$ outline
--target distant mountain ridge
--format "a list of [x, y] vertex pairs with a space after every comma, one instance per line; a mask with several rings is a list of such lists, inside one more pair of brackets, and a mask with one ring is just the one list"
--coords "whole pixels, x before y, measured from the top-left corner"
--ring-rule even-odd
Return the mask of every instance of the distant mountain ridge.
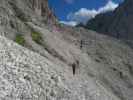
[[133, 16], [133, 0], [126, 0], [121, 4], [120, 4], [118, 8], [115, 9], [115, 11], [102, 14], [98, 15], [93, 19], [92, 19], [87, 23], [86, 27], [90, 29], [94, 30], [103, 34], [110, 35], [114, 37], [120, 38], [121, 39], [132, 40], [133, 38], [133, 18], [132, 20]]

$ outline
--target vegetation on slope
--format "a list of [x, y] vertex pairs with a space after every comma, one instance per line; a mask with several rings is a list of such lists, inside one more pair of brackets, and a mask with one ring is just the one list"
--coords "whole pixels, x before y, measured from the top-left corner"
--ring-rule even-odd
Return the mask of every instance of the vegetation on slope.
[[21, 34], [17, 34], [15, 38], [15, 42], [23, 46], [25, 45], [25, 40], [23, 35]]
[[38, 44], [42, 45], [43, 40], [41, 34], [38, 32], [33, 32], [32, 31], [31, 36], [33, 40], [34, 41]]

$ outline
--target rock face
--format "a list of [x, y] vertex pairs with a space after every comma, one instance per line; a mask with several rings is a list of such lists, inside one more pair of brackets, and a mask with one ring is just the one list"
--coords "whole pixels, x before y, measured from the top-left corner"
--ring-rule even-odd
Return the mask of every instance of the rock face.
[[28, 3], [28, 5], [32, 7], [32, 8], [35, 12], [36, 13], [44, 18], [45, 18], [46, 22], [48, 20], [52, 22], [50, 23], [55, 23], [55, 19], [56, 20], [54, 15], [52, 11], [49, 9], [48, 4], [48, 0], [29, 0]]
[[12, 39], [14, 38], [16, 34], [23, 34], [27, 33], [31, 31], [26, 25], [26, 22], [31, 22], [38, 25], [43, 26], [44, 24], [48, 24], [51, 25], [56, 24], [56, 19], [54, 15], [50, 9], [49, 9], [48, 5], [48, 1], [46, 0], [12, 0], [0, 0], [0, 22], [1, 30], [2, 30], [0, 34], [4, 35]]
[[109, 12], [104, 14], [101, 14], [97, 16], [93, 19], [89, 21], [87, 27], [90, 29], [92, 29], [101, 33], [102, 33], [113, 36], [119, 38], [128, 40], [132, 40], [133, 38], [133, 27], [132, 29], [133, 25], [133, 19], [132, 21], [133, 13], [133, 1], [131, 0], [126, 0], [121, 4], [120, 4], [118, 8], [113, 12]]

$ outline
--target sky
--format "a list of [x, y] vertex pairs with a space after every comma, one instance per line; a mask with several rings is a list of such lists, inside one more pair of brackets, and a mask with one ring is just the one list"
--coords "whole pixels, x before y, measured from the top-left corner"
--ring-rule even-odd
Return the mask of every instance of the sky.
[[73, 26], [78, 23], [82, 23], [84, 24], [89, 20], [92, 18], [94, 18], [97, 14], [102, 13], [109, 11], [113, 11], [114, 9], [118, 7], [119, 4], [123, 2], [123, 0], [49, 0], [49, 6], [50, 6], [61, 23], [67, 24]]

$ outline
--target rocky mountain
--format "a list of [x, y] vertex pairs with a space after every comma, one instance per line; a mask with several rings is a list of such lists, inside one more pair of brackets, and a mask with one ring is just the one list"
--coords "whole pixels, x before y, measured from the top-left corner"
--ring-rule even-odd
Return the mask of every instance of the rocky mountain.
[[119, 5], [119, 7], [112, 12], [108, 12], [103, 14], [98, 15], [93, 19], [88, 22], [87, 27], [87, 28], [92, 29], [98, 32], [113, 36], [119, 38], [127, 40], [132, 40], [133, 38], [133, 27], [132, 29], [133, 25], [133, 19], [132, 21], [133, 15], [133, 1], [131, 0], [124, 0], [124, 2], [123, 3]]
[[34, 0], [0, 0], [0, 53], [0, 100], [132, 100], [133, 90], [133, 49], [131, 48], [124, 42], [115, 38], [100, 34], [96, 32], [82, 28], [78, 27], [60, 26], [57, 20], [52, 12], [49, 8], [46, 0], [39, 0], [35, 2]]
[[15, 38], [16, 33], [22, 34], [30, 32], [26, 24], [26, 22], [31, 22], [38, 25], [42, 26], [47, 23], [52, 24], [56, 24], [56, 19], [51, 10], [49, 9], [48, 4], [48, 0], [17, 0], [1, 0], [0, 7], [0, 22], [1, 30], [2, 30], [1, 34], [6, 36], [12, 39]]

